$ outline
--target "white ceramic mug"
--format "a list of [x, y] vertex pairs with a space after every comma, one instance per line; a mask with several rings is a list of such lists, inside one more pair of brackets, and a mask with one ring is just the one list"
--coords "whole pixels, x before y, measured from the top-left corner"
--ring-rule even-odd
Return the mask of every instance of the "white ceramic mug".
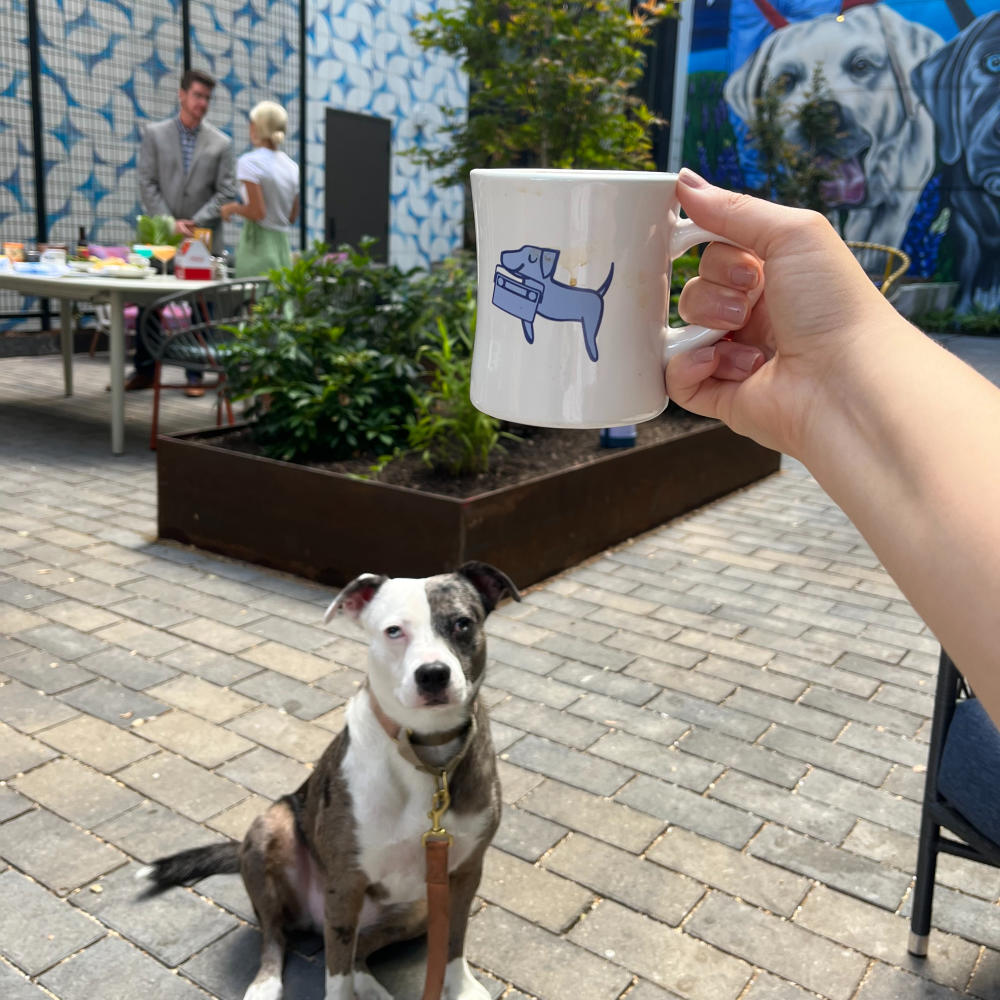
[[600, 428], [634, 424], [657, 416], [668, 405], [663, 372], [670, 355], [721, 339], [725, 332], [698, 326], [665, 327], [669, 303], [671, 262], [696, 245], [723, 239], [680, 217], [675, 193], [677, 174], [636, 171], [501, 169], [477, 169], [470, 172], [477, 239], [478, 289], [471, 399], [480, 411], [516, 423], [553, 427]]
[[67, 259], [67, 252], [65, 248], [50, 247], [43, 251], [40, 257], [42, 263], [60, 268], [65, 267]]

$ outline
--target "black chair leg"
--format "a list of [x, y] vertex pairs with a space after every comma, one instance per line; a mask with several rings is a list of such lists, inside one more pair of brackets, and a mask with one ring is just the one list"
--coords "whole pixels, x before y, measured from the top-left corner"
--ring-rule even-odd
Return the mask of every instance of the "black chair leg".
[[920, 958], [927, 955], [938, 852], [936, 845], [940, 829], [924, 808], [920, 832], [908, 947], [909, 953]]

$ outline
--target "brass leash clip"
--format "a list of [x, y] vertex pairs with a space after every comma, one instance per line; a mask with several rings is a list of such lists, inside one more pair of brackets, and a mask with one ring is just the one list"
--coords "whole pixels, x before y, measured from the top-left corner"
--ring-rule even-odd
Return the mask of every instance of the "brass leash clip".
[[433, 794], [431, 808], [427, 815], [433, 825], [422, 835], [422, 843], [425, 847], [429, 839], [446, 840], [450, 847], [453, 842], [453, 838], [441, 824], [441, 819], [450, 807], [450, 795], [448, 787], [448, 777], [446, 771], [439, 771], [435, 776], [437, 788]]

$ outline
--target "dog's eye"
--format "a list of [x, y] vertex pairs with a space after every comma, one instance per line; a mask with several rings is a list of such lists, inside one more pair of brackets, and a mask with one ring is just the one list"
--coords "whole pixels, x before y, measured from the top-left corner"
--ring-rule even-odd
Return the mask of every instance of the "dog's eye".
[[467, 617], [459, 617], [453, 624], [453, 632], [457, 635], [466, 635], [472, 630], [473, 622], [471, 618]]
[[874, 65], [866, 57], [858, 56], [851, 60], [849, 69], [852, 75], [859, 76], [865, 75], [871, 71]]
[[1000, 53], [993, 52], [986, 55], [982, 61], [982, 66], [985, 71], [992, 74], [996, 74], [1000, 73]]
[[779, 95], [788, 94], [794, 89], [798, 82], [798, 78], [794, 72], [786, 71], [778, 75], [770, 85], [770, 89]]
[[387, 627], [384, 631], [384, 634], [390, 639], [395, 639], [402, 638], [404, 634], [402, 627], [395, 625]]
[[537, 262], [539, 258], [538, 254], [533, 255], [529, 252], [528, 257], [529, 262], [533, 264]]

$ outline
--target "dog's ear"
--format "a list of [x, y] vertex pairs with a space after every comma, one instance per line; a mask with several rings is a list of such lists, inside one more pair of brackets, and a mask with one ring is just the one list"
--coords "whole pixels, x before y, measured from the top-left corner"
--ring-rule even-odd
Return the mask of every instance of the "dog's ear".
[[949, 164], [955, 163], [961, 154], [961, 127], [959, 115], [959, 97], [954, 79], [956, 62], [954, 48], [940, 49], [936, 54], [918, 64], [910, 73], [911, 86], [927, 108], [937, 127], [938, 153], [942, 161]]
[[723, 88], [723, 98], [744, 122], [752, 122], [755, 111], [755, 101], [761, 97], [765, 85], [771, 53], [784, 31], [790, 30], [783, 27], [765, 38], [751, 56], [726, 79]]
[[870, 7], [858, 8], [844, 16], [860, 17], [862, 10], [875, 17], [885, 40], [886, 50], [892, 71], [907, 118], [912, 121], [919, 111], [919, 102], [911, 80], [911, 71], [922, 61], [943, 46], [943, 40], [937, 33], [921, 24], [909, 20], [890, 8], [878, 4]]
[[362, 574], [345, 586], [327, 608], [323, 620], [327, 624], [336, 613], [343, 612], [349, 615], [352, 619], [356, 620], [388, 577], [374, 574]]
[[509, 596], [520, 602], [521, 597], [517, 588], [507, 575], [489, 564], [477, 561], [468, 561], [457, 570], [457, 574], [463, 577], [471, 583], [480, 595], [487, 613], [490, 613], [504, 596]]
[[[964, 102], [970, 87], [962, 78], [966, 67], [973, 65], [968, 58], [979, 29], [968, 29], [917, 65], [910, 74], [911, 84], [928, 109], [937, 126], [938, 154], [944, 163], [953, 164], [962, 156], [964, 139], [967, 128]], [[981, 20], [972, 23], [979, 25]]]
[[540, 267], [542, 276], [546, 278], [551, 278], [555, 271], [556, 265], [559, 255], [559, 251], [550, 249], [542, 249]]

